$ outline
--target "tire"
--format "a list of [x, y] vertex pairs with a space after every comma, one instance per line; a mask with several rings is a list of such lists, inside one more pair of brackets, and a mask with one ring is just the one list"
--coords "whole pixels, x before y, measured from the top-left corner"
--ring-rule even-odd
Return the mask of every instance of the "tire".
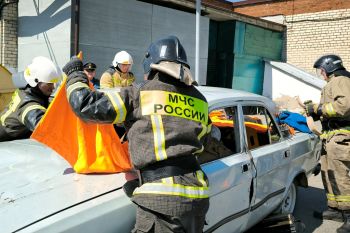
[[291, 184], [289, 188], [286, 196], [279, 207], [276, 212], [278, 213], [285, 214], [292, 214], [294, 210], [296, 204], [297, 194], [296, 190], [296, 186], [293, 181]]

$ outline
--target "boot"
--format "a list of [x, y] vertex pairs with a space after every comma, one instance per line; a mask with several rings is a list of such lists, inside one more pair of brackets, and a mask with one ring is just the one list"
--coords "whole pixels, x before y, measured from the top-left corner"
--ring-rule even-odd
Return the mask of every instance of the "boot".
[[344, 223], [341, 227], [337, 229], [337, 233], [350, 233], [350, 210], [345, 210], [347, 211], [343, 211], [344, 219]]
[[329, 208], [321, 213], [319, 212], [314, 212], [314, 217], [321, 219], [331, 220], [341, 222], [345, 221], [344, 220], [342, 212], [336, 209], [334, 209], [330, 207], [327, 207]]

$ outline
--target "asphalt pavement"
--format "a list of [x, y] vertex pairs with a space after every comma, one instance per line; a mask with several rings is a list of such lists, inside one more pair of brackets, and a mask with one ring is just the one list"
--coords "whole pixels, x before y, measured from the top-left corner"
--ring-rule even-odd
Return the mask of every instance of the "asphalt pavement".
[[327, 208], [326, 196], [324, 191], [323, 186], [320, 173], [318, 176], [311, 176], [309, 179], [309, 188], [304, 188], [298, 187], [297, 192], [297, 201], [294, 214], [294, 218], [301, 220], [305, 226], [305, 230], [301, 233], [336, 233], [336, 229], [342, 225], [342, 223], [334, 221], [324, 220], [318, 219], [313, 216], [313, 212], [317, 211], [321, 212]]

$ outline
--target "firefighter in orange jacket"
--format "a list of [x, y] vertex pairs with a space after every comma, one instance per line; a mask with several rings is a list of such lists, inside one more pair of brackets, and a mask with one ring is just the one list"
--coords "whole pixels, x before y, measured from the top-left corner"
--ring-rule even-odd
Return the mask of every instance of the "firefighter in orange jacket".
[[91, 91], [88, 87], [88, 81], [82, 70], [82, 62], [77, 59], [72, 59], [63, 69], [69, 77], [67, 83], [67, 97], [76, 114], [86, 121], [113, 123], [124, 123], [128, 130], [129, 150], [134, 168], [140, 171], [140, 186], [134, 190], [132, 200], [138, 205], [136, 223], [133, 232], [177, 232], [198, 233], [203, 231], [205, 216], [209, 206], [209, 195], [207, 178], [201, 169], [196, 159], [195, 155], [203, 150], [203, 140], [210, 130], [208, 114], [208, 105], [206, 99], [194, 86], [185, 51], [177, 37], [171, 36], [152, 43], [149, 48], [144, 60], [144, 70], [149, 79], [140, 84], [122, 88], [119, 93], [111, 91], [105, 93]]
[[315, 119], [320, 119], [322, 123], [322, 133], [321, 137], [323, 141], [323, 153], [321, 158], [322, 170], [322, 180], [326, 191], [328, 202], [328, 209], [322, 213], [324, 219], [328, 219], [344, 221], [343, 225], [337, 229], [337, 233], [350, 233], [350, 176], [349, 172], [350, 168], [350, 80], [350, 74], [343, 66], [341, 58], [336, 55], [331, 54], [320, 57], [315, 63], [313, 67], [317, 70], [317, 75], [325, 79], [327, 82], [321, 93], [321, 97], [320, 104], [314, 104], [310, 103], [306, 105], [306, 112]]

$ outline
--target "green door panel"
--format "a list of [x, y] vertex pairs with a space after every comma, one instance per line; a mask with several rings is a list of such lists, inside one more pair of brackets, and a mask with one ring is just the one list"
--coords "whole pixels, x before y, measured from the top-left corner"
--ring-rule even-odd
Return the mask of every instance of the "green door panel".
[[232, 82], [232, 88], [235, 89], [242, 90], [258, 94], [262, 94], [264, 67], [263, 61], [261, 57], [244, 55], [245, 56], [237, 55], [234, 58], [234, 74]]

